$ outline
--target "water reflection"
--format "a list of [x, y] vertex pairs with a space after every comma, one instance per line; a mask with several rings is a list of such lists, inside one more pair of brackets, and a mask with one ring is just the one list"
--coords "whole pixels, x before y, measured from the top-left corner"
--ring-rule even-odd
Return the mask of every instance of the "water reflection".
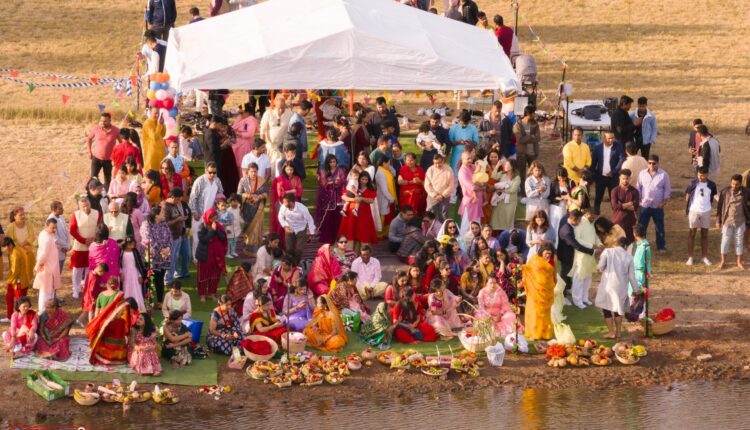
[[[253, 399], [242, 407], [227, 409], [220, 402], [203, 404], [187, 411], [156, 407], [148, 413], [139, 412], [136, 406], [124, 419], [107, 404], [88, 409], [79, 409], [73, 421], [90, 429], [147, 428], [209, 428], [214, 429], [277, 428], [397, 429], [426, 428], [430, 430], [467, 428], [472, 429], [516, 428], [523, 429], [572, 428], [698, 428], [721, 429], [750, 428], [743, 414], [750, 399], [750, 382], [730, 383], [694, 383], [677, 385], [670, 391], [661, 386], [644, 388], [616, 387], [604, 390], [550, 390], [501, 388], [467, 392], [418, 395], [387, 396], [374, 394], [357, 398], [327, 398], [329, 390], [299, 389], [288, 390], [286, 398], [273, 400]], [[43, 425], [69, 425], [73, 423], [47, 419]]]

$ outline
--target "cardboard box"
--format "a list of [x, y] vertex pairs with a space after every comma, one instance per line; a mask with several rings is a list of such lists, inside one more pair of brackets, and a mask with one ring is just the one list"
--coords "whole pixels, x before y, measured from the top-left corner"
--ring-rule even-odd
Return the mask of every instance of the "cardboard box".
[[[69, 395], [70, 385], [59, 376], [51, 371], [47, 370], [43, 370], [41, 371], [36, 371], [25, 377], [27, 387], [47, 401], [55, 400]], [[37, 378], [40, 373], [47, 379], [63, 386], [63, 390], [54, 390], [48, 387]]]

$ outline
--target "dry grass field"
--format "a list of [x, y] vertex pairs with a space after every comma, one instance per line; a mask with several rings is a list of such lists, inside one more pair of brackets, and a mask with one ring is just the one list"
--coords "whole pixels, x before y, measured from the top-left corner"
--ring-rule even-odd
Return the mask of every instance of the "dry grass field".
[[[731, 174], [750, 168], [750, 138], [742, 134], [750, 112], [747, 90], [750, 86], [750, 9], [745, 1], [694, 0], [690, 1], [601, 0], [521, 1], [522, 12], [546, 46], [568, 62], [567, 80], [574, 84], [575, 98], [598, 98], [626, 93], [634, 97], [647, 96], [659, 122], [661, 134], [652, 152], [660, 154], [677, 190], [684, 188], [689, 167], [685, 147], [689, 120], [701, 116], [722, 143], [723, 165], [717, 183], [724, 186]], [[12, 205], [33, 203], [32, 214], [41, 215], [52, 198], [68, 200], [88, 171], [88, 159], [79, 153], [83, 132], [97, 118], [97, 103], [109, 104], [115, 99], [111, 87], [65, 90], [38, 88], [30, 94], [24, 86], [0, 79], [0, 146], [5, 165], [0, 174], [0, 213], [6, 213]], [[80, 0], [74, 2], [9, 0], [0, 21], [0, 68], [76, 74], [83, 76], [128, 76], [139, 43], [144, 0], [122, 0], [115, 2]], [[731, 270], [720, 276], [701, 266], [689, 270], [682, 265], [686, 226], [681, 203], [675, 202], [670, 212], [668, 237], [670, 253], [657, 256], [656, 298], [663, 304], [676, 306], [694, 326], [707, 322], [737, 324], [746, 317], [750, 303], [746, 293], [750, 284], [747, 276]], [[538, 58], [542, 88], [552, 102], [561, 74], [560, 66], [544, 54], [541, 44], [533, 41], [522, 20], [518, 28], [523, 49]], [[480, 6], [490, 17], [499, 12], [512, 24], [509, 1], [479, 1]], [[179, 0], [178, 24], [186, 23], [192, 2]], [[711, 255], [717, 260], [718, 231], [712, 230]], [[123, 98], [115, 112], [119, 115], [127, 111], [131, 99]], [[61, 104], [62, 93], [72, 96], [66, 107]], [[547, 155], [551, 164], [555, 154], [550, 145]], [[706, 295], [706, 285], [716, 291]], [[206, 10], [205, 0], [197, 5]]]

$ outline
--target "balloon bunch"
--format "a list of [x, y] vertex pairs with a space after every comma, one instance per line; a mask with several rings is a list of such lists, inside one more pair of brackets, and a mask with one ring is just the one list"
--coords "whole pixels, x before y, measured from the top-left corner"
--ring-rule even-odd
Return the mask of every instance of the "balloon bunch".
[[176, 120], [178, 112], [177, 92], [175, 88], [170, 86], [170, 76], [166, 73], [155, 73], [151, 75], [150, 88], [147, 93], [147, 98], [150, 100], [148, 104], [150, 108], [159, 109], [161, 118], [163, 118], [166, 129], [166, 137], [174, 136], [178, 136], [178, 124]]

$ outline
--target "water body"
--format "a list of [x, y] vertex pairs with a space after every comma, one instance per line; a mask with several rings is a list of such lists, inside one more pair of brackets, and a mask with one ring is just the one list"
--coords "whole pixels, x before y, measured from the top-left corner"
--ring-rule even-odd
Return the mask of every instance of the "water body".
[[206, 402], [188, 411], [170, 410], [168, 406], [140, 410], [136, 404], [124, 418], [115, 407], [102, 404], [90, 409], [78, 409], [81, 413], [69, 422], [57, 422], [52, 417], [39, 425], [81, 425], [88, 429], [156, 429], [169, 428], [192, 429], [392, 429], [551, 429], [733, 429], [750, 428], [747, 412], [750, 401], [750, 382], [732, 382], [710, 383], [697, 382], [673, 385], [670, 391], [663, 386], [631, 388], [619, 387], [606, 390], [588, 390], [582, 389], [560, 390], [502, 388], [469, 392], [406, 396], [391, 398], [374, 393], [368, 401], [326, 398], [327, 390], [308, 389], [299, 387], [286, 390], [286, 399], [276, 399], [267, 404], [261, 399], [250, 402], [242, 408], [228, 408], [206, 396]]

